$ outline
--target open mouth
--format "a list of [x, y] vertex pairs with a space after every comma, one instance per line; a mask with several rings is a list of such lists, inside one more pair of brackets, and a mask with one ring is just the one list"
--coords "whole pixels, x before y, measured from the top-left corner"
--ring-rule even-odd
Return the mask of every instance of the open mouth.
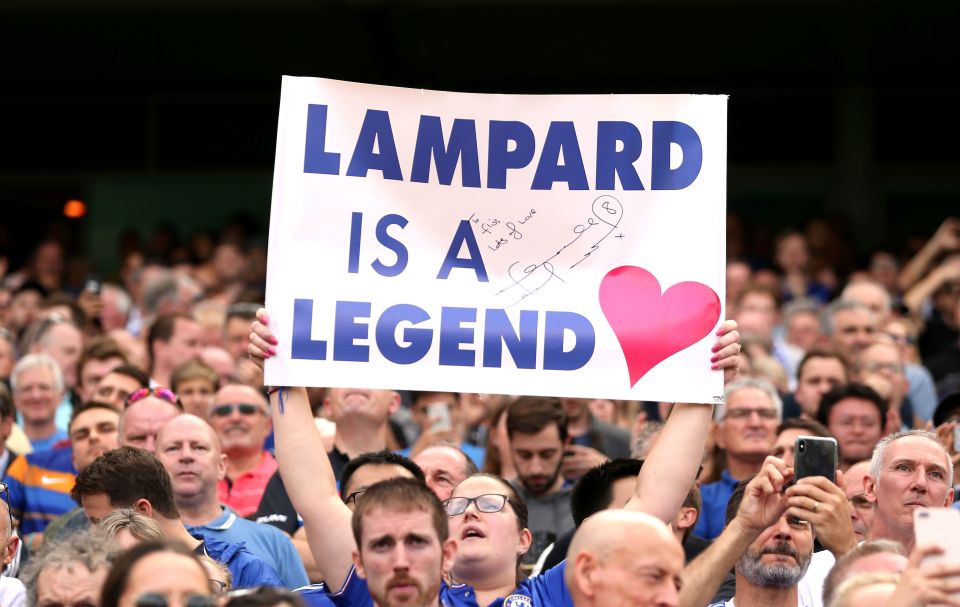
[[471, 539], [484, 538], [486, 537], [478, 528], [474, 527], [467, 527], [462, 531], [461, 539], [466, 540]]

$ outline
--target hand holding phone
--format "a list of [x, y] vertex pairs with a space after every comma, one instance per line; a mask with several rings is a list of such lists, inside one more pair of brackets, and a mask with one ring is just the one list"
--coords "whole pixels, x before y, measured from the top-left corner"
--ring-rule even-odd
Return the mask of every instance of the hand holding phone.
[[795, 472], [795, 479], [810, 477], [822, 476], [834, 483], [838, 465], [837, 442], [834, 438], [807, 436], [798, 436], [795, 442], [794, 462]]

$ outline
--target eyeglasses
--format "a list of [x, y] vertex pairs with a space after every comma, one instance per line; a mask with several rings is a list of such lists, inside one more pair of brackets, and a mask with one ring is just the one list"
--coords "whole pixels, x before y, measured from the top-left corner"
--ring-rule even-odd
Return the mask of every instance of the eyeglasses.
[[[138, 596], [134, 602], [135, 607], [170, 607], [170, 602], [167, 595], [156, 593], [145, 593]], [[186, 607], [215, 607], [214, 599], [207, 595], [195, 594], [191, 594], [184, 597], [183, 605]]]
[[444, 501], [443, 504], [445, 511], [449, 517], [458, 516], [464, 514], [470, 503], [474, 503], [478, 511], [484, 513], [496, 513], [502, 511], [508, 501], [512, 506], [514, 501], [505, 495], [497, 494], [486, 494], [470, 498], [464, 497], [452, 497]]
[[239, 404], [225, 404], [214, 406], [210, 411], [212, 416], [221, 417], [225, 417], [230, 415], [236, 410], [242, 415], [250, 416], [259, 413], [264, 413], [263, 408], [255, 404], [241, 403]]
[[728, 409], [725, 414], [725, 417], [729, 419], [742, 420], [749, 419], [752, 414], [755, 413], [762, 419], [767, 420], [775, 420], [777, 417], [777, 413], [776, 409], [770, 408], [755, 409], [745, 408], [737, 408], [733, 409]]
[[908, 335], [900, 335], [893, 333], [887, 332], [886, 335], [890, 339], [897, 344], [902, 346], [909, 345], [915, 345], [917, 341], [915, 337]]
[[12, 536], [15, 527], [11, 509], [8, 485], [0, 480], [0, 494], [5, 502], [7, 510], [8, 510], [9, 524], [10, 525], [9, 532]]
[[173, 391], [165, 387], [156, 387], [154, 388], [140, 388], [131, 393], [126, 399], [125, 408], [152, 395], [162, 400], [164, 400], [172, 404], [178, 404], [178, 397]]
[[355, 505], [360, 496], [367, 491], [367, 486], [352, 492], [346, 496], [343, 500], [344, 504], [348, 504], [349, 505], [352, 501]]
[[227, 588], [227, 583], [221, 580], [210, 578], [209, 581], [211, 585], [211, 591], [216, 595], [222, 594]]
[[875, 373], [875, 372], [888, 371], [894, 374], [900, 374], [902, 371], [902, 366], [898, 363], [887, 363], [870, 361], [872, 362], [866, 362], [861, 365], [861, 369], [868, 372]]

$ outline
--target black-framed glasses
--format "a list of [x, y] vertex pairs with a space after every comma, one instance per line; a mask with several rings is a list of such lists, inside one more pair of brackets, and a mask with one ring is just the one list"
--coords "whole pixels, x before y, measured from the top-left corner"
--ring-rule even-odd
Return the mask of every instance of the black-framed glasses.
[[235, 404], [223, 404], [214, 406], [210, 410], [210, 414], [215, 417], [226, 417], [230, 415], [236, 410], [242, 415], [251, 416], [260, 413], [264, 413], [263, 408], [255, 404], [243, 403]]
[[364, 487], [352, 492], [346, 496], [343, 500], [344, 503], [348, 505], [352, 502], [356, 504], [360, 496], [367, 491], [367, 487]]
[[[167, 595], [154, 592], [142, 594], [136, 597], [134, 603], [135, 607], [170, 607], [170, 602]], [[197, 594], [190, 594], [185, 597], [183, 604], [187, 607], [215, 607], [215, 602], [213, 598], [207, 595]]]
[[453, 497], [449, 498], [442, 503], [446, 514], [450, 517], [461, 515], [465, 512], [471, 503], [474, 503], [478, 511], [484, 513], [496, 513], [502, 511], [508, 501], [512, 506], [513, 502], [508, 496], [500, 494], [485, 494], [474, 497]]
[[9, 494], [9, 488], [7, 484], [1, 481], [0, 482], [0, 495], [6, 504], [6, 509], [8, 510], [9, 524], [10, 525], [9, 534], [12, 535], [15, 527], [12, 515], [11, 504]]

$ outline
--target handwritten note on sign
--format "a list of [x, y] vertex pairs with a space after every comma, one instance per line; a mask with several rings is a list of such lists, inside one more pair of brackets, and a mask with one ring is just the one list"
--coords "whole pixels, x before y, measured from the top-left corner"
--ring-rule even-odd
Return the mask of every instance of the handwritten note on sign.
[[272, 385], [341, 386], [715, 403], [722, 392], [722, 375], [710, 370], [710, 350], [722, 312], [725, 248], [726, 97], [681, 95], [543, 96], [482, 95], [414, 90], [308, 78], [283, 77], [269, 243], [267, 303], [280, 354], [266, 366], [265, 381]]

